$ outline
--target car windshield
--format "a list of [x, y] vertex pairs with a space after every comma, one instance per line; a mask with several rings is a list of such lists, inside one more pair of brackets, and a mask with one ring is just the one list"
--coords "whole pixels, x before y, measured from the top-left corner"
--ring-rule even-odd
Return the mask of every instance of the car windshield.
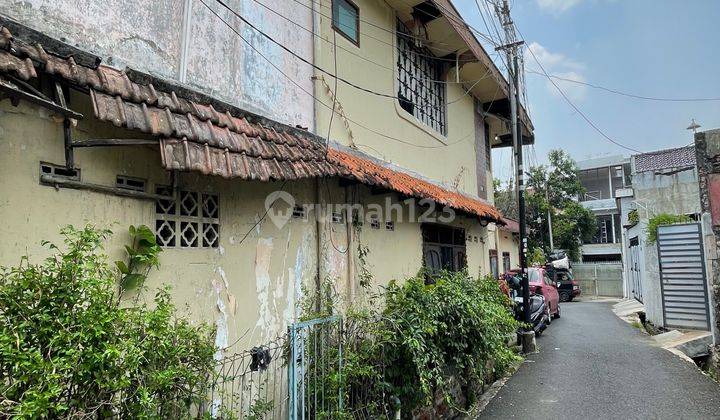
[[528, 281], [531, 283], [541, 283], [542, 281], [542, 277], [539, 269], [529, 269], [528, 272]]
[[568, 272], [566, 272], [558, 274], [558, 280], [561, 281], [569, 281], [573, 280], [573, 278], [572, 274]]

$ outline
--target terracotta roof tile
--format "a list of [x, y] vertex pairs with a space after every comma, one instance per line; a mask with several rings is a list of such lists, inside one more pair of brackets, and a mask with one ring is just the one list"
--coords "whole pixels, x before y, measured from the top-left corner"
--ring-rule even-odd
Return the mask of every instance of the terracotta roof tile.
[[447, 189], [408, 174], [385, 167], [368, 159], [362, 158], [349, 153], [331, 148], [328, 152], [328, 159], [340, 166], [343, 176], [350, 177], [362, 182], [383, 187], [409, 196], [431, 200], [443, 205], [503, 224], [501, 214], [491, 205], [478, 198], [473, 198]]
[[334, 149], [327, 150], [324, 140], [304, 131], [276, 123], [220, 102], [221, 110], [212, 104], [190, 99], [175, 92], [186, 88], [159, 89], [158, 86], [173, 85], [161, 80], [146, 83], [134, 81], [127, 72], [103, 65], [91, 67], [77, 64], [72, 56], [61, 57], [45, 51], [42, 45], [14, 39], [7, 28], [0, 28], [0, 73], [11, 73], [24, 80], [36, 79], [38, 70], [58, 76], [70, 84], [89, 91], [96, 118], [118, 126], [150, 134], [159, 138], [162, 165], [170, 170], [193, 171], [229, 178], [264, 181], [336, 176], [354, 179], [365, 184], [382, 187], [408, 196], [432, 200], [440, 204], [502, 224], [502, 217], [496, 209], [484, 201], [457, 193], [401, 171], [388, 168], [361, 156]]

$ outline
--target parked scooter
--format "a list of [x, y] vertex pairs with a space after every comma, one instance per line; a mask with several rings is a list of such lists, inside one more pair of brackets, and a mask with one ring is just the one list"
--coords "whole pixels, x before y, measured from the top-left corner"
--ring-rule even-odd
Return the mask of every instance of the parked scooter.
[[[546, 306], [545, 298], [541, 295], [537, 295], [531, 291], [529, 302], [530, 308], [530, 324], [536, 336], [540, 336], [549, 323]], [[522, 283], [520, 274], [507, 277], [507, 281], [511, 291], [511, 297], [514, 304], [514, 315], [516, 320], [524, 321], [524, 315], [522, 291]]]

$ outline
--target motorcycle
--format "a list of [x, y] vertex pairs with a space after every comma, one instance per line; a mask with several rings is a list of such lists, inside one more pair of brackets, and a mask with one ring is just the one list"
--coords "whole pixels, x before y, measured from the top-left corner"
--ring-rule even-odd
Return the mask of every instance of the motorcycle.
[[[540, 336], [547, 327], [549, 323], [547, 315], [547, 311], [545, 298], [541, 295], [531, 293], [529, 300], [530, 310], [530, 324], [536, 336]], [[511, 291], [511, 298], [513, 302], [515, 319], [519, 321], [524, 321], [524, 304], [522, 294], [522, 282], [519, 274], [508, 278], [508, 285]]]

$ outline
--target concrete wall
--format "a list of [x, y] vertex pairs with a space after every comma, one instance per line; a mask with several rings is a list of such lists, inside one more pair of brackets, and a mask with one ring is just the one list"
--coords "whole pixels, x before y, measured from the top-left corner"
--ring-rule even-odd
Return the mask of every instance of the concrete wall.
[[699, 195], [697, 170], [696, 168], [669, 175], [660, 175], [652, 171], [633, 173], [633, 185], [635, 200], [638, 204], [640, 218], [648, 219], [655, 215], [662, 213], [679, 214], [697, 214], [701, 212]]
[[[128, 66], [181, 82], [221, 100], [294, 126], [313, 127], [312, 67], [299, 61], [240, 21], [215, 1], [205, 2], [259, 51], [255, 52], [199, 0], [32, 0], [26, 1], [0, 0], [0, 13], [48, 35], [100, 56], [104, 63], [121, 67]], [[301, 56], [312, 60], [313, 35], [295, 26], [251, 0], [228, 0], [226, 4], [266, 33]], [[312, 14], [310, 9], [292, 1], [278, 0], [262, 0], [264, 4], [291, 20], [307, 28], [312, 28]], [[293, 80], [289, 81], [266, 61], [260, 54], [264, 55]]]
[[[695, 134], [695, 141], [696, 157], [699, 174], [699, 184], [706, 263], [711, 312], [711, 322], [714, 339], [713, 345], [717, 346], [720, 340], [720, 194], [720, 168], [716, 163], [720, 154], [720, 128]], [[717, 348], [715, 348], [713, 362], [717, 368]]]

